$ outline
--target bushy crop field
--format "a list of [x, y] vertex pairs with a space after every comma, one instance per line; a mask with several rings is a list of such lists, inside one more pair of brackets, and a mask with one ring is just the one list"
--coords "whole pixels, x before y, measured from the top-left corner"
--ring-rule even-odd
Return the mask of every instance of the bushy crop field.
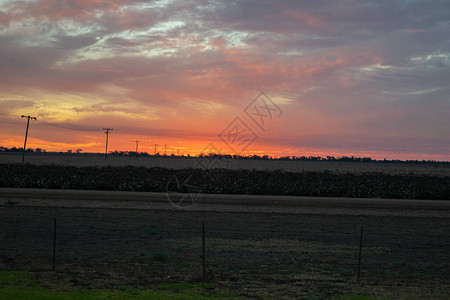
[[184, 169], [180, 170], [160, 168], [148, 168], [131, 166], [117, 167], [110, 166], [100, 167], [82, 167], [47, 165], [13, 164], [0, 164], [0, 187], [60, 189], [162, 192], [172, 191], [181, 192], [191, 192], [192, 187], [203, 193], [222, 194], [279, 195], [304, 196], [337, 197], [379, 198], [448, 200], [450, 196], [450, 176], [417, 175], [419, 174], [392, 175], [378, 172], [357, 174], [353, 173], [311, 172], [303, 172], [297, 173], [278, 170], [272, 171], [216, 169]]

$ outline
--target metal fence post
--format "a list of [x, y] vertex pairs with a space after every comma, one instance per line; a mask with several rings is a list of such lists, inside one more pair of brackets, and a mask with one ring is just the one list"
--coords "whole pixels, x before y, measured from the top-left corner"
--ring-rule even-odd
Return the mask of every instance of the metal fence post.
[[205, 253], [206, 255], [205, 238], [205, 225], [203, 221], [202, 223], [202, 250], [203, 268], [203, 278], [205, 281], [206, 277], [206, 260]]
[[358, 263], [357, 280], [358, 284], [360, 281], [361, 263], [362, 246], [363, 238], [363, 226], [361, 226], [360, 237], [359, 250]]
[[57, 227], [56, 218], [54, 218], [54, 224], [53, 241], [53, 266], [52, 270], [55, 271], [56, 267], [56, 239]]

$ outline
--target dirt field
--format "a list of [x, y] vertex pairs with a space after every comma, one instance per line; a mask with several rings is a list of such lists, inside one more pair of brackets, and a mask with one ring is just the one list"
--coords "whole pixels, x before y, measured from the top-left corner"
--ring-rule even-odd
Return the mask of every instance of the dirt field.
[[[202, 281], [202, 221], [206, 228], [206, 262], [207, 280], [213, 283], [215, 288], [233, 292], [252, 299], [288, 299], [306, 297], [324, 299], [338, 294], [359, 293], [382, 297], [410, 299], [446, 299], [450, 291], [450, 223], [449, 206], [443, 201], [401, 201], [374, 199], [324, 199], [293, 197], [230, 196], [226, 195], [202, 197], [188, 210], [175, 209], [165, 195], [152, 193], [93, 192], [0, 189], [0, 269], [34, 270], [39, 277], [64, 279], [67, 284], [87, 288], [130, 286], [148, 287], [163, 282]], [[361, 274], [361, 284], [356, 283], [360, 227], [364, 226]], [[47, 272], [52, 266], [53, 219], [57, 217], [56, 272]]]
[[0, 204], [12, 204], [16, 206], [35, 206], [77, 208], [133, 209], [202, 211], [217, 212], [279, 213], [300, 214], [347, 215], [403, 216], [422, 217], [450, 217], [450, 201], [442, 200], [413, 200], [391, 199], [323, 197], [283, 196], [226, 195], [220, 194], [194, 194], [168, 193], [101, 191], [71, 190], [37, 189], [0, 188]]
[[[25, 162], [36, 165], [47, 164], [53, 164], [82, 167], [83, 166], [128, 166], [159, 167], [175, 169], [197, 168], [206, 167], [208, 168], [212, 166], [232, 169], [279, 170], [283, 170], [292, 172], [327, 171], [338, 173], [351, 173], [382, 172], [388, 174], [419, 174], [445, 176], [450, 176], [450, 164], [398, 163], [366, 162], [296, 161], [270, 160], [232, 160], [228, 162], [221, 161], [213, 162], [206, 159], [202, 159], [191, 157], [162, 157], [158, 158], [148, 157], [138, 157], [118, 156], [110, 155], [105, 162], [104, 155], [98, 154], [73, 154], [31, 153], [25, 155]], [[22, 158], [22, 154], [6, 153], [0, 153], [0, 163], [20, 163]]]

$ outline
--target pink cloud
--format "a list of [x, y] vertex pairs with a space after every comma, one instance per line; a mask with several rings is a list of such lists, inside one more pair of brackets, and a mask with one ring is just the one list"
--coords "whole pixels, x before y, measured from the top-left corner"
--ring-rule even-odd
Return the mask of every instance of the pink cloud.
[[407, 29], [406, 32], [409, 33], [427, 33], [427, 31], [423, 29]]
[[278, 16], [282, 18], [288, 17], [300, 24], [305, 24], [310, 27], [325, 28], [327, 24], [323, 19], [316, 15], [300, 10], [284, 10], [282, 14]]

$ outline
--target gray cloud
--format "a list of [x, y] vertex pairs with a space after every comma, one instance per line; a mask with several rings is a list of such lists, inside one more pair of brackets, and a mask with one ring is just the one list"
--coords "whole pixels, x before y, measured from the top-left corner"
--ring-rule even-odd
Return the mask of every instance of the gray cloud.
[[67, 50], [72, 50], [82, 48], [96, 43], [98, 41], [97, 40], [96, 36], [92, 36], [90, 33], [89, 35], [67, 36], [54, 36], [55, 40], [55, 46], [62, 49]]

